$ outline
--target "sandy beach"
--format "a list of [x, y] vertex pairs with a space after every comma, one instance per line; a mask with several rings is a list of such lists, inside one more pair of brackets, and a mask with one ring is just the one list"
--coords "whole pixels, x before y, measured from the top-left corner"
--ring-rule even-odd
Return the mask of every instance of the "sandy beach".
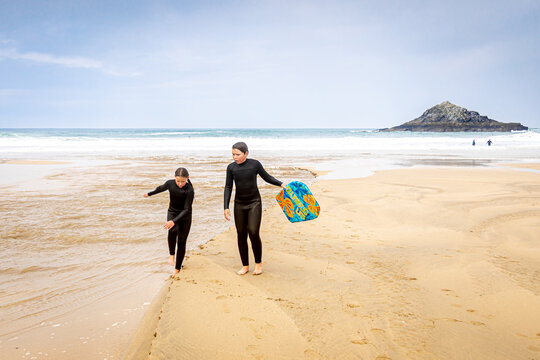
[[422, 168], [381, 171], [367, 178], [319, 181], [311, 186], [323, 211], [319, 218], [310, 222], [289, 224], [277, 206], [269, 208], [264, 212], [262, 230], [264, 273], [260, 276], [235, 274], [240, 265], [234, 227], [215, 237], [187, 260], [179, 278], [170, 281], [148, 311], [125, 355], [126, 359], [476, 359], [540, 359], [540, 184], [539, 163], [526, 167], [537, 172], [503, 168]]
[[[189, 252], [231, 226], [222, 217], [224, 167], [231, 161], [226, 157], [184, 159], [154, 156], [92, 159], [88, 157], [72, 158], [70, 162], [37, 158], [0, 160], [0, 212], [3, 220], [0, 230], [0, 349], [1, 359], [121, 359], [147, 309], [163, 287], [172, 271], [167, 262], [169, 255], [166, 243], [166, 232], [163, 228], [169, 198], [165, 193], [146, 200], [142, 195], [171, 178], [179, 164], [189, 167], [197, 192], [193, 225], [187, 246]], [[267, 166], [277, 177], [297, 179], [309, 183], [315, 178], [311, 172], [282, 164], [279, 169]], [[259, 189], [266, 204], [271, 205], [276, 187], [262, 184]]]

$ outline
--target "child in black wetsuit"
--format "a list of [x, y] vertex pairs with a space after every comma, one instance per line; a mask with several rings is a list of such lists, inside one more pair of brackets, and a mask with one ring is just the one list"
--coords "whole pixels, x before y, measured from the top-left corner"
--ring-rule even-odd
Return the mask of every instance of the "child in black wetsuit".
[[[187, 169], [181, 167], [176, 170], [175, 175], [175, 179], [168, 180], [164, 184], [159, 186], [154, 190], [144, 194], [144, 198], [169, 190], [170, 200], [167, 216], [167, 221], [163, 227], [168, 230], [168, 243], [170, 255], [169, 262], [170, 266], [175, 265], [175, 269], [174, 274], [170, 277], [175, 277], [181, 269], [185, 254], [187, 238], [190, 230], [192, 217], [192, 205], [194, 197], [194, 189], [189, 179], [189, 174]], [[178, 245], [178, 250], [176, 256], [176, 264], [175, 261], [175, 249]]]
[[267, 173], [259, 161], [252, 159], [247, 159], [248, 151], [247, 145], [241, 141], [232, 146], [232, 154], [234, 162], [227, 166], [226, 181], [224, 193], [224, 216], [229, 221], [231, 216], [229, 205], [234, 181], [236, 188], [236, 193], [234, 201], [234, 218], [237, 231], [237, 236], [238, 246], [243, 267], [238, 272], [239, 275], [243, 275], [249, 272], [249, 262], [247, 238], [249, 236], [251, 242], [255, 260], [255, 268], [252, 274], [257, 275], [262, 274], [262, 244], [259, 233], [262, 215], [262, 207], [260, 194], [257, 185], [257, 175], [259, 175], [268, 183], [285, 188], [285, 185]]

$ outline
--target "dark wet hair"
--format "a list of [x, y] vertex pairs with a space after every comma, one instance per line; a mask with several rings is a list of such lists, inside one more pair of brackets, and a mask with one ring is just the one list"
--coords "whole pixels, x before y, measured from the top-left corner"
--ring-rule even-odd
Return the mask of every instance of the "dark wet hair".
[[237, 142], [231, 147], [234, 149], [236, 149], [240, 151], [245, 154], [247, 151], [248, 153], [248, 147], [246, 143], [242, 142]]
[[179, 177], [184, 177], [188, 178], [189, 177], [189, 173], [187, 169], [182, 167], [179, 167], [175, 172], [175, 177], [181, 176]]

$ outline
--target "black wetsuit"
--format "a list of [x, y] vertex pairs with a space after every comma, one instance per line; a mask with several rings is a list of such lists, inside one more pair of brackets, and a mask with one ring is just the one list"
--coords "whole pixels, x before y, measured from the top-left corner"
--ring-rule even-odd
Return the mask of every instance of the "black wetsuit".
[[259, 161], [252, 159], [247, 159], [241, 165], [234, 162], [228, 165], [224, 195], [224, 208], [228, 210], [234, 181], [236, 188], [236, 193], [234, 201], [234, 216], [237, 233], [239, 251], [243, 266], [248, 266], [249, 262], [247, 238], [248, 234], [251, 242], [256, 264], [262, 262], [262, 243], [259, 235], [262, 213], [261, 199], [257, 184], [257, 175], [260, 175], [266, 182], [280, 187], [282, 183], [267, 173]]
[[159, 186], [154, 190], [147, 194], [151, 196], [162, 192], [168, 190], [170, 195], [170, 201], [167, 213], [167, 221], [172, 220], [175, 224], [168, 232], [168, 242], [170, 255], [175, 255], [176, 244], [178, 247], [178, 252], [176, 256], [176, 263], [175, 268], [180, 271], [185, 254], [187, 238], [190, 230], [192, 217], [192, 205], [194, 197], [194, 190], [190, 181], [180, 189], [173, 178]]

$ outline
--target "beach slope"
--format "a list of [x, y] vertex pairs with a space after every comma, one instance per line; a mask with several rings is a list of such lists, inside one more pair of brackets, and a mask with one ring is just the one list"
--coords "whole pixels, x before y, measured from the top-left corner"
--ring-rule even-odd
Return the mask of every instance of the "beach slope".
[[312, 222], [290, 224], [275, 205], [264, 212], [262, 229], [264, 273], [260, 276], [234, 274], [240, 265], [234, 228], [212, 239], [206, 246], [190, 256], [178, 279], [170, 282], [165, 299], [141, 326], [147, 335], [136, 338], [126, 356], [131, 359], [463, 359], [540, 359], [540, 173], [515, 169], [427, 168], [382, 171], [363, 179], [320, 181], [311, 187], [321, 207], [321, 216]]

